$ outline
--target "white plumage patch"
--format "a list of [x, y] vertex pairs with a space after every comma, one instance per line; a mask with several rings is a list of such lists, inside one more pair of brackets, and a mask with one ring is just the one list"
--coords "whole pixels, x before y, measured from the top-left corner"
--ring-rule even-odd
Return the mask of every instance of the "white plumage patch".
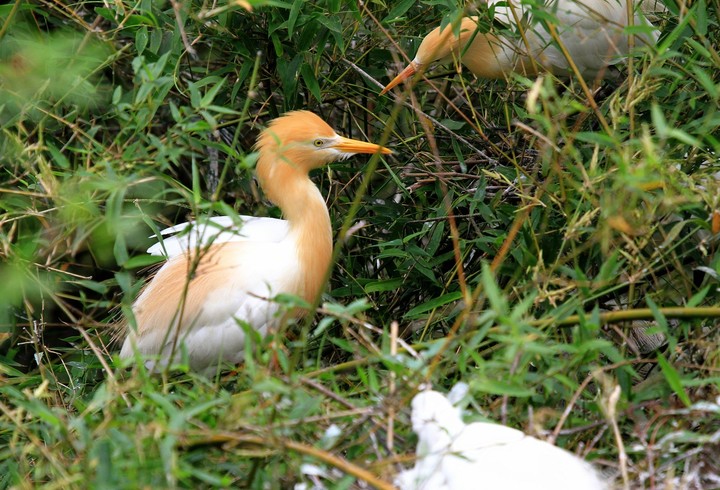
[[[212, 245], [186, 287], [184, 276], [190, 267], [191, 256], [181, 253], [169, 259], [156, 275], [157, 280], [150, 283], [137, 299], [134, 309], [141, 331], [139, 335], [131, 331], [121, 350], [121, 358], [131, 357], [134, 349], [144, 355], [160, 355], [160, 368], [181, 360], [181, 351], [186, 350], [191, 369], [206, 374], [212, 374], [220, 363], [236, 364], [244, 358], [245, 331], [238, 322], [245, 322], [262, 335], [278, 323], [283, 308], [271, 299], [279, 293], [296, 292], [299, 288], [300, 271], [296, 253], [296, 244], [292, 237], [277, 242], [263, 241], [232, 240]], [[150, 369], [156, 364], [151, 360], [146, 364]]]
[[529, 436], [518, 430], [498, 424], [477, 422], [466, 425], [462, 420], [460, 408], [454, 405], [441, 393], [429, 390], [418, 393], [412, 401], [412, 428], [418, 434], [417, 459], [414, 468], [404, 471], [397, 475], [395, 483], [401, 490], [600, 490], [608, 488], [600, 478], [599, 474], [589, 463], [562, 449]]
[[[546, 3], [544, 10], [555, 17], [558, 36], [567, 52], [582, 74], [587, 77], [594, 76], [606, 67], [622, 61], [630, 52], [629, 37], [624, 31], [629, 22], [625, 2], [616, 0], [552, 0]], [[532, 18], [525, 26], [530, 48], [529, 54], [552, 72], [559, 74], [570, 73], [570, 66], [568, 60], [556, 44], [546, 27]], [[515, 15], [520, 17], [532, 15], [530, 7], [514, 3], [512, 9], [502, 0], [490, 0], [490, 4], [495, 6], [495, 19], [515, 27]], [[648, 26], [648, 30], [653, 30], [652, 36], [637, 34], [635, 44], [639, 47], [645, 44], [655, 44], [660, 32], [652, 28], [649, 22], [639, 12], [634, 15], [633, 26]], [[513, 49], [525, 51], [525, 46], [518, 42]]]
[[152, 255], [165, 256], [171, 258], [193, 249], [206, 247], [213, 244], [237, 241], [279, 242], [287, 236], [289, 229], [289, 223], [285, 220], [272, 218], [247, 216], [240, 215], [235, 218], [227, 216], [216, 216], [179, 224], [162, 230], [158, 242], [149, 248], [146, 252]]

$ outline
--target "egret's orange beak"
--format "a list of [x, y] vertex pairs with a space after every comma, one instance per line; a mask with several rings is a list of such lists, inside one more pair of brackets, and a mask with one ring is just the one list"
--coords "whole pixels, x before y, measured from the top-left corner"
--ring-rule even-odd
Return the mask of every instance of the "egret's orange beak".
[[393, 79], [380, 93], [380, 95], [383, 95], [402, 82], [412, 77], [417, 71], [417, 65], [415, 62], [411, 62], [408, 66]]
[[393, 152], [389, 149], [372, 143], [341, 137], [338, 142], [332, 145], [333, 148], [344, 153], [351, 153], [355, 154], [359, 153], [368, 154], [380, 153], [385, 154], [390, 154]]

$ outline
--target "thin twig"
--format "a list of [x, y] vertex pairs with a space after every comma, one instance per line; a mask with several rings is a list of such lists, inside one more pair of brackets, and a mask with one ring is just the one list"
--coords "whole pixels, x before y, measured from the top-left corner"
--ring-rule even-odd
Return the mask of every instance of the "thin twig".
[[500, 265], [501, 265], [510, 249], [514, 239], [527, 219], [530, 211], [535, 205], [531, 204], [526, 206], [517, 214], [513, 223], [504, 241], [490, 266], [490, 268], [494, 273]]
[[[387, 445], [388, 449], [391, 454], [394, 450], [394, 429], [395, 407], [391, 404], [388, 408], [388, 416]], [[390, 327], [390, 353], [393, 357], [397, 355], [397, 343], [399, 326], [397, 321], [392, 321]], [[391, 370], [389, 384], [389, 398], [392, 399], [394, 397], [396, 388], [396, 372]]]
[[[100, 350], [84, 328], [78, 325], [76, 328], [80, 333], [103, 367], [105, 371], [110, 388], [111, 387], [117, 386], [117, 380], [112, 370]], [[122, 392], [121, 396], [125, 402], [128, 409], [132, 407], [132, 405], [126, 393]]]
[[360, 467], [345, 459], [323, 450], [309, 445], [277, 437], [265, 437], [258, 435], [250, 435], [227, 432], [221, 432], [208, 435], [203, 433], [198, 434], [199, 437], [183, 441], [183, 446], [190, 447], [207, 444], [220, 444], [228, 442], [234, 442], [257, 445], [270, 448], [278, 445], [283, 448], [314, 458], [333, 466], [343, 472], [367, 483], [379, 490], [396, 490], [393, 485], [379, 478], [364, 468]]
[[171, 4], [173, 8], [175, 15], [176, 21], [181, 37], [184, 46], [186, 50], [191, 56], [193, 59], [197, 59], [197, 53], [190, 43], [184, 28], [184, 23], [180, 12], [181, 6], [179, 1], [175, 0], [171, 0]]
[[[438, 120], [424, 112], [416, 106], [406, 101], [401, 97], [393, 94], [396, 103], [400, 104], [412, 110], [417, 114], [428, 119], [436, 126], [440, 128], [459, 141], [466, 145], [493, 165], [497, 165], [498, 161], [491, 157], [464, 138], [453, 131], [443, 124]], [[342, 59], [360, 74], [372, 83], [381, 88], [383, 87], [383, 85], [351, 61], [346, 59]]]
[[359, 409], [357, 407], [347, 400], [328, 389], [319, 383], [318, 383], [311, 379], [304, 377], [300, 377], [300, 381], [304, 384], [312, 388], [330, 398], [347, 407], [351, 409]]
[[619, 454], [618, 455], [623, 482], [623, 486], [624, 490], [629, 490], [629, 478], [627, 464], [628, 460], [621, 434], [617, 421], [617, 404], [620, 398], [621, 390], [620, 385], [615, 385], [608, 396], [606, 409], [607, 411], [607, 417], [612, 427]]

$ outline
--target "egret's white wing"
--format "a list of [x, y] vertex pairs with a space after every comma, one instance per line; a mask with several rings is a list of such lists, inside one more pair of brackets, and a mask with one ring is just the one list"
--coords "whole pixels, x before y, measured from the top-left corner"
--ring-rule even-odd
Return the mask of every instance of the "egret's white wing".
[[162, 239], [148, 249], [147, 253], [154, 255], [162, 255], [172, 258], [194, 248], [204, 248], [212, 244], [239, 241], [252, 241], [277, 243], [287, 236], [289, 229], [289, 223], [285, 220], [264, 217], [240, 216], [235, 217], [225, 216], [216, 216], [180, 224], [161, 230]]
[[293, 240], [276, 242], [240, 241], [213, 246], [195, 262], [193, 256], [181, 255], [170, 258], [160, 269], [153, 280], [137, 299], [134, 308], [137, 331], [131, 329], [119, 355], [123, 358], [131, 357], [135, 349], [145, 355], [159, 355], [161, 367], [179, 360], [181, 350], [186, 349], [192, 370], [203, 372], [213, 368], [221, 361], [237, 364], [244, 356], [245, 332], [237, 322], [245, 322], [262, 333], [278, 322], [282, 307], [271, 299], [277, 294], [298, 291], [301, 274], [295, 252], [297, 245]]

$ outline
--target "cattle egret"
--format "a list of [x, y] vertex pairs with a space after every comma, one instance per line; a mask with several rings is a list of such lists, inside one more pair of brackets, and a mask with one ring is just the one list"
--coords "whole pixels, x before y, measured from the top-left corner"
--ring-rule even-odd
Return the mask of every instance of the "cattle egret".
[[[531, 7], [519, 2], [510, 3], [505, 0], [489, 0], [487, 5], [495, 11], [494, 18], [510, 27], [518, 36], [483, 33], [478, 30], [478, 17], [466, 17], [461, 20], [457, 37], [452, 24], [437, 28], [425, 36], [412, 62], [381, 91], [382, 95], [430, 64], [438, 61], [444, 63], [457, 59], [478, 77], [494, 79], [505, 78], [514, 73], [530, 76], [545, 71], [558, 75], [568, 75], [573, 73], [567, 58], [572, 60], [583, 77], [595, 77], [604, 72], [608, 66], [619, 62], [631, 52], [630, 35], [623, 31], [629, 25], [627, 8], [624, 0], [550, 0], [545, 6], [547, 13], [554, 17], [553, 21], [546, 19], [540, 22], [532, 18]], [[641, 34], [635, 36], [635, 46], [654, 43], [658, 37], [655, 30], [652, 36]], [[544, 22], [553, 24], [560, 43], [567, 51], [568, 57], [562, 53]], [[647, 26], [646, 32], [653, 29], [640, 12], [634, 14], [633, 25]], [[520, 29], [515, 19], [522, 20]]]
[[[401, 490], [476, 490], [481, 489], [504, 490], [599, 490], [608, 488], [598, 473], [591, 465], [567, 451], [529, 436], [518, 430], [498, 424], [477, 422], [466, 425], [462, 420], [460, 407], [452, 405], [450, 400], [437, 391], [422, 391], [413, 398], [411, 416], [413, 431], [418, 435], [417, 458], [414, 468], [402, 472], [396, 476], [395, 483]], [[461, 383], [452, 390], [450, 398], [459, 389], [468, 389]]]
[[239, 220], [223, 217], [178, 226], [162, 231], [167, 237], [149, 249], [148, 253], [168, 255], [168, 259], [138, 297], [133, 306], [136, 328], [129, 328], [119, 357], [129, 358], [136, 352], [157, 358], [146, 363], [147, 367], [165, 366], [180, 359], [181, 352], [186, 352], [191, 369], [209, 374], [221, 363], [238, 363], [243, 359], [245, 334], [240, 326], [243, 322], [262, 333], [282, 321], [282, 308], [271, 299], [281, 293], [296, 295], [313, 304], [321, 293], [332, 259], [332, 231], [328, 210], [320, 191], [308, 177], [311, 170], [358, 153], [392, 153], [382, 146], [341, 137], [317, 115], [305, 110], [289, 113], [272, 121], [259, 137], [256, 146], [259, 153], [256, 171], [259, 182], [267, 197], [278, 205], [286, 220], [240, 216]]

